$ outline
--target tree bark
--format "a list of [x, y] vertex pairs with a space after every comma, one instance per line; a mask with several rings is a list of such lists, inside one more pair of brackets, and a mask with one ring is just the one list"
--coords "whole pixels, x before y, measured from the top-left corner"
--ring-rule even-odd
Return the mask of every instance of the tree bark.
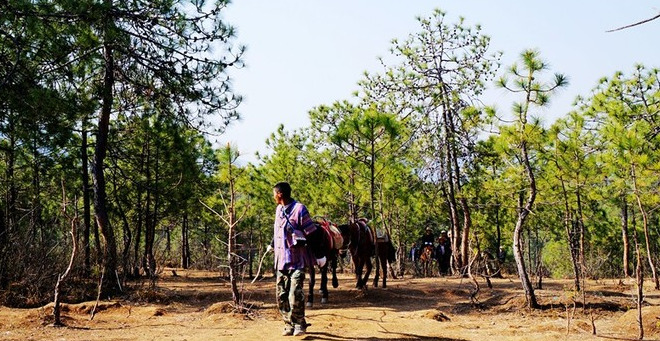
[[[117, 268], [117, 254], [115, 236], [108, 216], [107, 205], [106, 182], [104, 172], [104, 161], [107, 153], [110, 116], [113, 104], [114, 66], [113, 48], [109, 40], [109, 28], [106, 26], [106, 41], [103, 45], [105, 62], [104, 80], [102, 94], [102, 107], [98, 123], [98, 128], [93, 169], [94, 183], [94, 190], [95, 196], [94, 201], [96, 220], [104, 240], [103, 251], [103, 260], [105, 275], [105, 280], [102, 286], [104, 292], [109, 293], [114, 293], [119, 288], [115, 283], [116, 272]], [[106, 0], [106, 4], [111, 7], [110, 1]]]
[[621, 206], [621, 218], [622, 240], [622, 245], [623, 257], [622, 261], [623, 269], [623, 274], [625, 278], [631, 276], [631, 272], [629, 264], [629, 251], [630, 249], [628, 231], [628, 208], [627, 201], [625, 195], [622, 195]]
[[233, 302], [239, 307], [241, 304], [241, 298], [239, 294], [237, 283], [238, 271], [238, 260], [236, 254], [236, 233], [235, 228], [237, 224], [235, 209], [235, 199], [234, 180], [232, 172], [233, 165], [232, 162], [231, 150], [229, 146], [227, 146], [228, 160], [228, 165], [230, 198], [230, 202], [228, 208], [228, 260], [230, 267], [230, 279]]
[[521, 142], [522, 159], [524, 164], [528, 179], [530, 181], [529, 188], [529, 192], [524, 206], [520, 207], [519, 215], [514, 229], [513, 244], [513, 251], [518, 270], [519, 275], [526, 297], [529, 308], [537, 308], [539, 307], [532, 284], [527, 271], [523, 257], [522, 248], [522, 233], [525, 222], [530, 212], [536, 197], [536, 184], [535, 179], [528, 156], [526, 142]]
[[[376, 219], [376, 212], [375, 203], [376, 199], [375, 186], [375, 142], [373, 139], [370, 146], [371, 150], [370, 156], [371, 155], [369, 166], [370, 168], [370, 199], [371, 219]], [[375, 256], [375, 273], [373, 283], [374, 287], [377, 287], [380, 276], [380, 260], [378, 256], [378, 245], [376, 227], [373, 223], [371, 231], [374, 244]], [[384, 273], [383, 276], [387, 276]]]
[[637, 200], [638, 207], [642, 216], [647, 255], [648, 262], [652, 273], [654, 284], [654, 290], [660, 290], [660, 283], [658, 278], [656, 268], [652, 256], [650, 237], [648, 225], [648, 214], [642, 203], [640, 195], [637, 186], [636, 180], [635, 167], [634, 162], [631, 167], [631, 171], [632, 175], [634, 193]]
[[564, 224], [568, 245], [569, 251], [571, 258], [574, 275], [574, 280], [575, 290], [579, 292], [581, 291], [581, 274], [578, 257], [577, 257], [575, 241], [575, 231], [572, 212], [569, 205], [569, 201], [564, 179], [561, 176], [559, 179], [561, 184], [563, 200], [564, 202]]
[[90, 260], [91, 252], [90, 238], [91, 228], [91, 207], [90, 194], [91, 190], [89, 182], [88, 149], [87, 123], [85, 118], [82, 124], [82, 129], [81, 136], [82, 140], [81, 147], [81, 168], [82, 184], [83, 206], [83, 236], [84, 258], [84, 269], [85, 275], [89, 275], [91, 271], [91, 258]]
[[154, 221], [151, 210], [153, 193], [152, 189], [155, 187], [152, 183], [151, 162], [151, 152], [150, 143], [147, 141], [145, 169], [146, 177], [146, 198], [144, 210], [144, 216], [145, 238], [143, 260], [143, 269], [146, 275], [152, 279], [155, 275], [155, 261], [153, 253], [153, 247], [155, 236], [155, 226], [153, 225]]
[[188, 240], [188, 215], [189, 214], [185, 213], [182, 219], [181, 246], [181, 265], [183, 269], [188, 269], [190, 262], [190, 254]]

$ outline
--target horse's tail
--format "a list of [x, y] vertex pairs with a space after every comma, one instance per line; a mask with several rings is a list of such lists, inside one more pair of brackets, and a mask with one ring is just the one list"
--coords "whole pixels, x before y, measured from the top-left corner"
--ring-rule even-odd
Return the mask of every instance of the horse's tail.
[[391, 240], [392, 239], [388, 239], [388, 244], [387, 242], [388, 247], [388, 251], [387, 256], [388, 256], [388, 260], [390, 263], [394, 263], [396, 260], [396, 250]]

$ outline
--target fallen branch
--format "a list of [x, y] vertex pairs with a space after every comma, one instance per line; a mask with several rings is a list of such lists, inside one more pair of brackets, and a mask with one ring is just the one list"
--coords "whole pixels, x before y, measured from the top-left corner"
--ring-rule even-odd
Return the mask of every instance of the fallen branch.
[[[70, 232], [72, 240], [72, 248], [70, 260], [67, 268], [64, 273], [58, 276], [54, 291], [54, 307], [53, 309], [54, 321], [53, 325], [57, 327], [65, 326], [64, 325], [61, 320], [61, 308], [59, 296], [61, 284], [69, 274], [72, 268], [77, 252], [76, 228], [77, 226], [78, 214], [77, 209], [74, 209], [74, 217], [69, 217], [71, 221], [71, 228]], [[62, 181], [62, 186], [63, 200], [62, 204], [63, 214], [68, 217], [66, 208], [67, 208], [66, 192], [65, 191], [64, 181]]]
[[105, 271], [105, 265], [104, 265], [101, 272], [101, 275], [98, 286], [96, 302], [91, 312], [90, 321], [93, 320], [94, 317], [99, 304], [100, 298], [102, 291], [102, 287]]

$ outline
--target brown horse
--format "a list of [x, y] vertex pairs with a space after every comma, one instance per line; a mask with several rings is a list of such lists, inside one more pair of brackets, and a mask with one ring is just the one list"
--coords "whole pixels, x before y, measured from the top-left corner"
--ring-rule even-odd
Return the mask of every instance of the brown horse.
[[[327, 303], [328, 299], [328, 290], [327, 286], [328, 278], [328, 269], [332, 270], [332, 284], [334, 288], [338, 288], [338, 281], [336, 273], [338, 251], [343, 245], [342, 237], [335, 235], [340, 233], [331, 227], [331, 223], [325, 220], [315, 221], [314, 228], [306, 235], [307, 245], [311, 255], [314, 259], [326, 258], [326, 263], [318, 268], [321, 275], [320, 289], [321, 295], [321, 304]], [[307, 306], [312, 308], [314, 300], [314, 291], [316, 270], [314, 265], [309, 268], [309, 288], [307, 300]]]
[[422, 250], [419, 261], [421, 265], [421, 275], [424, 277], [431, 277], [433, 270], [432, 261], [433, 263], [433, 246], [427, 244]]
[[[337, 226], [344, 237], [345, 244], [350, 252], [354, 266], [357, 280], [356, 288], [361, 289], [365, 289], [373, 266], [371, 259], [375, 254], [376, 244], [372, 230], [364, 221], [359, 221]], [[387, 285], [387, 264], [395, 261], [395, 249], [388, 235], [384, 238], [378, 238], [378, 259], [381, 265], [383, 280], [382, 285], [385, 289]], [[377, 275], [374, 279], [374, 286], [377, 287], [379, 279]], [[364, 276], [362, 271], [365, 270]]]

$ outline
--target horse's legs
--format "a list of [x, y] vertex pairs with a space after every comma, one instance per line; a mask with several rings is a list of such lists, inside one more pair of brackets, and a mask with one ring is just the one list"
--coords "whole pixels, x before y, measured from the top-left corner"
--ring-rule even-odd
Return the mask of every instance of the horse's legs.
[[366, 270], [363, 281], [364, 286], [366, 286], [366, 283], [368, 283], [369, 276], [373, 267], [370, 256], [369, 258], [368, 256], [364, 261], [366, 266]]
[[328, 279], [327, 274], [328, 268], [328, 264], [326, 263], [323, 267], [319, 269], [321, 274], [321, 278], [320, 291], [322, 296], [321, 300], [321, 304], [323, 304], [327, 303], [328, 299], [328, 294], [327, 283]]
[[353, 257], [354, 264], [356, 277], [357, 281], [356, 286], [356, 288], [360, 289], [363, 287], [362, 278], [362, 271], [364, 264], [364, 262], [360, 259]]
[[312, 307], [313, 305], [313, 297], [315, 282], [315, 266], [311, 266], [309, 269], [309, 287], [307, 301], [306, 306], [308, 307]]
[[[386, 288], [387, 286], [387, 267], [388, 261], [387, 256], [387, 252], [382, 252], [379, 257], [380, 258], [382, 273], [383, 278], [382, 281], [382, 288]], [[386, 251], [388, 250], [383, 250]]]
[[332, 272], [332, 284], [333, 288], [337, 288], [339, 284], [338, 283], [337, 274], [336, 274], [338, 259], [338, 255], [335, 251], [332, 256], [330, 261], [330, 265]]

